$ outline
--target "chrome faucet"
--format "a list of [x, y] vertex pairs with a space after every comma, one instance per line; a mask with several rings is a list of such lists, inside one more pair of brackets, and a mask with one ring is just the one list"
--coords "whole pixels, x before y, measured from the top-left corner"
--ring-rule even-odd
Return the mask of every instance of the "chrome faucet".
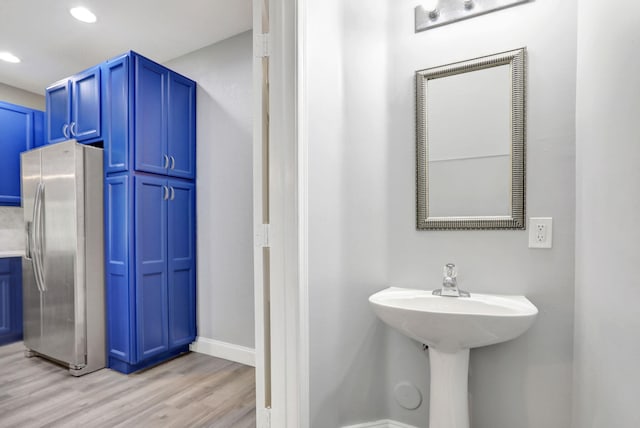
[[445, 296], [450, 297], [470, 297], [470, 293], [459, 289], [457, 283], [457, 271], [454, 263], [449, 263], [444, 266], [443, 275], [443, 281], [442, 288], [433, 291], [433, 295]]

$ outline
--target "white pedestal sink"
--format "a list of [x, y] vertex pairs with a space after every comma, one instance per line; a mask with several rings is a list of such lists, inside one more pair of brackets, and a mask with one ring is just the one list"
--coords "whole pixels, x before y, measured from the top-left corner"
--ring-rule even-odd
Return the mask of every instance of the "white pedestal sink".
[[474, 293], [469, 297], [445, 297], [433, 295], [431, 291], [391, 287], [370, 296], [369, 301], [378, 317], [404, 334], [429, 346], [429, 356], [431, 373], [429, 423], [429, 428], [469, 428], [468, 395], [468, 368], [470, 348], [494, 344], [514, 339], [526, 331], [533, 323], [539, 311], [525, 296], [493, 295]]

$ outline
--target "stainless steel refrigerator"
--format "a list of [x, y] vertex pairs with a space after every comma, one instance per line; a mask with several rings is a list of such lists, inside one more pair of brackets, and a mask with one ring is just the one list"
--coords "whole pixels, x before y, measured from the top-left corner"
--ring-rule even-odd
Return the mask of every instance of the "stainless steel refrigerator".
[[75, 139], [21, 153], [22, 203], [25, 225], [25, 255], [22, 260], [23, 277], [24, 343], [27, 349], [24, 355], [45, 357], [67, 367], [72, 375], [79, 376], [105, 367], [105, 347], [103, 193], [103, 149], [77, 144]]

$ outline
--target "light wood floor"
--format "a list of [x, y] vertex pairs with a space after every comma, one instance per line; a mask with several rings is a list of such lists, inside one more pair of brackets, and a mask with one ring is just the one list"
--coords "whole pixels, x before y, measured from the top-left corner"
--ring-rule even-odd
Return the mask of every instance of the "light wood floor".
[[105, 369], [77, 378], [71, 376], [62, 368], [40, 358], [24, 358], [23, 353], [24, 345], [20, 342], [0, 347], [0, 427], [87, 427], [171, 427], [252, 428], [256, 427], [254, 368], [200, 354], [191, 353], [137, 374], [125, 375]]

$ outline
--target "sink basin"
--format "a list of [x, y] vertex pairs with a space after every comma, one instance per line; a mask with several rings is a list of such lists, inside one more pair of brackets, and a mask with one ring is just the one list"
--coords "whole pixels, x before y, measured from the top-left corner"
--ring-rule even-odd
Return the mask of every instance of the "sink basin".
[[369, 300], [379, 318], [404, 334], [420, 342], [444, 351], [453, 351], [495, 344], [516, 338], [527, 330], [535, 320], [538, 310], [525, 296], [493, 295], [474, 293], [469, 297], [445, 297], [433, 295], [431, 291], [391, 287], [370, 296]]
[[538, 313], [537, 308], [524, 296], [495, 295], [474, 293], [469, 297], [447, 297], [433, 295], [431, 291], [391, 287], [369, 296], [369, 301], [378, 317], [407, 336], [429, 346], [430, 390], [429, 428], [469, 428], [468, 395], [468, 369], [470, 348], [490, 345], [514, 339], [526, 331], [533, 323]]

